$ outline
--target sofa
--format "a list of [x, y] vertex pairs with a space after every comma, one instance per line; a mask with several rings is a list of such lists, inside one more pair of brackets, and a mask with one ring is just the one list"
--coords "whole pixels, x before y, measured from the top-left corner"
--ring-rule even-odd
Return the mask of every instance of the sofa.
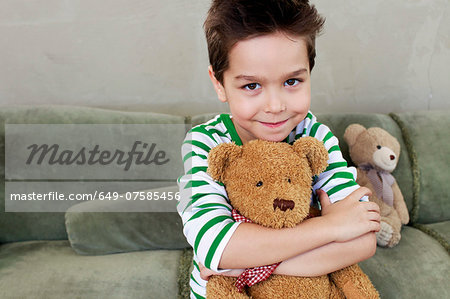
[[[37, 211], [15, 212], [5, 211], [7, 186], [30, 183], [26, 179], [5, 177], [5, 165], [9, 167], [13, 154], [5, 155], [5, 124], [177, 124], [183, 126], [183, 134], [191, 127], [212, 118], [217, 113], [183, 116], [158, 114], [149, 112], [128, 112], [85, 107], [55, 106], [9, 106], [0, 108], [0, 173], [1, 177], [0, 192], [0, 298], [187, 298], [189, 293], [188, 281], [192, 262], [192, 250], [183, 235], [180, 218], [175, 210], [155, 211], [140, 210], [123, 212], [125, 202], [87, 201], [73, 204], [64, 211], [53, 212]], [[340, 145], [345, 158], [349, 161], [348, 148], [342, 138], [345, 128], [352, 123], [359, 123], [367, 127], [377, 126], [386, 129], [399, 140], [402, 149], [399, 163], [394, 174], [402, 191], [410, 213], [410, 223], [403, 227], [401, 242], [394, 249], [378, 248], [374, 257], [360, 263], [383, 298], [450, 298], [450, 259], [449, 255], [450, 229], [450, 137], [450, 111], [421, 111], [386, 114], [367, 113], [363, 114], [316, 114], [320, 122], [327, 124], [341, 141]], [[143, 190], [168, 194], [177, 193], [176, 178], [184, 171], [179, 163], [164, 173], [157, 169], [151, 179], [137, 180]], [[162, 142], [168, 136], [157, 134], [143, 137]], [[180, 147], [179, 141], [173, 141], [172, 147], [176, 152]], [[83, 179], [69, 181], [78, 186], [83, 186]], [[43, 182], [49, 177], [42, 172]], [[120, 192], [126, 192], [126, 183]], [[172, 159], [181, 159], [181, 155]]]

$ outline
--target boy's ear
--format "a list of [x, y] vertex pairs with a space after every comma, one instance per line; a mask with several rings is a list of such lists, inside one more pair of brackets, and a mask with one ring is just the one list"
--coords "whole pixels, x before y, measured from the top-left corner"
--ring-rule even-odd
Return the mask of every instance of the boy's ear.
[[227, 100], [224, 88], [222, 84], [216, 79], [215, 74], [213, 70], [211, 65], [209, 65], [208, 70], [209, 76], [216, 92], [220, 101], [223, 102], [227, 102]]
[[233, 160], [239, 158], [242, 154], [242, 147], [237, 145], [234, 143], [223, 143], [211, 149], [208, 155], [208, 164], [207, 173], [211, 175], [214, 180], [224, 182], [224, 175], [227, 168]]
[[306, 156], [313, 175], [318, 175], [325, 170], [328, 165], [328, 161], [329, 157], [328, 153], [325, 147], [322, 142], [317, 139], [313, 137], [307, 136], [308, 137], [303, 137], [296, 140], [293, 145], [293, 148], [296, 153], [302, 157]]

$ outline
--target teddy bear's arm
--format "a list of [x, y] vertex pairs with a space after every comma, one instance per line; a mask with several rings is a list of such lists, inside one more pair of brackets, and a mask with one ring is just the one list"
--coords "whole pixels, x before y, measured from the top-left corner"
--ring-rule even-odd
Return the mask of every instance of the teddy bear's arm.
[[393, 193], [394, 197], [394, 207], [398, 214], [400, 218], [402, 224], [407, 224], [409, 221], [409, 214], [408, 209], [404, 200], [404, 198], [400, 189], [396, 181], [392, 186]]

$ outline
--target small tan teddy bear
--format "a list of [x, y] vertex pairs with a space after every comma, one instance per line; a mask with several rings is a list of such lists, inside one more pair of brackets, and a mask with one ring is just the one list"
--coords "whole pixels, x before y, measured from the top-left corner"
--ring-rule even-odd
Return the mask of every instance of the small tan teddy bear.
[[400, 153], [400, 145], [397, 139], [381, 128], [375, 127], [367, 129], [359, 124], [351, 124], [345, 131], [344, 138], [349, 146], [349, 150], [352, 161], [357, 165], [357, 183], [362, 186], [365, 186], [372, 190], [372, 194], [368, 200], [375, 202], [380, 206], [381, 222], [380, 221], [381, 228], [377, 234], [377, 244], [382, 247], [393, 247], [398, 244], [401, 238], [401, 225], [409, 223], [409, 216], [407, 207], [400, 189], [395, 179], [391, 174], [397, 165]]
[[[225, 186], [228, 197], [234, 209], [238, 210], [240, 215], [259, 225], [278, 229], [283, 228], [293, 227], [310, 216], [311, 185], [313, 176], [321, 173], [327, 166], [328, 154], [322, 143], [313, 137], [304, 137], [299, 139], [292, 145], [280, 142], [272, 142], [260, 140], [253, 140], [241, 146], [231, 143], [222, 144], [212, 149], [208, 157], [208, 172], [214, 180], [221, 181]], [[300, 277], [269, 274], [267, 279], [253, 284], [240, 284], [243, 277], [212, 276], [207, 283], [207, 298], [343, 298], [379, 298], [378, 293], [368, 278], [357, 265], [353, 265], [330, 274], [317, 277]], [[252, 271], [263, 267], [257, 267], [245, 271]], [[276, 264], [267, 267], [276, 267]]]

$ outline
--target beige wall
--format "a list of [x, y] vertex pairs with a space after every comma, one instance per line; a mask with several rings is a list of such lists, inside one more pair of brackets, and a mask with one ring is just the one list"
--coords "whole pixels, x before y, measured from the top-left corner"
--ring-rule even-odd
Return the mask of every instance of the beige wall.
[[[143, 110], [182, 114], [194, 114], [227, 109], [216, 98], [207, 75], [208, 60], [202, 25], [210, 0], [95, 0], [50, 0], [40, 1], [18, 0], [1, 0], [0, 8], [0, 105], [23, 104], [47, 104], [78, 105], [133, 110]], [[383, 112], [450, 108], [450, 5], [448, 0], [401, 0], [395, 1], [315, 0], [318, 9], [327, 19], [324, 33], [317, 40], [318, 56], [313, 75], [312, 109], [316, 112], [337, 111]]]

